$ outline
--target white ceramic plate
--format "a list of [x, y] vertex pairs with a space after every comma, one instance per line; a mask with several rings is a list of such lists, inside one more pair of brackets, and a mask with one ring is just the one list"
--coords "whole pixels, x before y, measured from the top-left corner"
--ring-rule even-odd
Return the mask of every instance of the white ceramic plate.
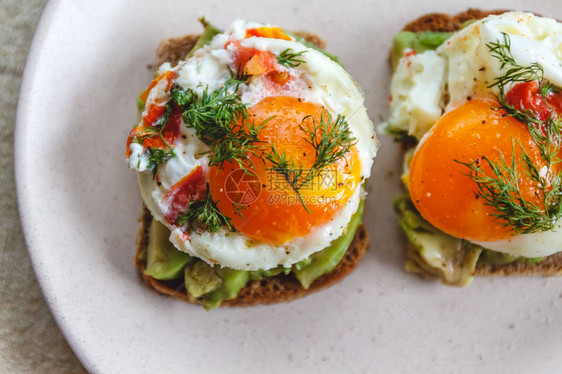
[[[151, 79], [150, 65], [159, 39], [201, 31], [196, 19], [200, 14], [224, 28], [236, 17], [264, 21], [292, 29], [305, 29], [322, 35], [364, 89], [371, 118], [377, 123], [386, 113], [389, 78], [387, 55], [393, 35], [408, 21], [431, 11], [456, 12], [466, 9], [466, 1], [311, 1], [306, 3], [296, 0], [251, 2], [187, 1], [50, 1], [43, 15], [30, 52], [20, 97], [16, 139], [17, 181], [21, 215], [31, 257], [46, 299], [58, 323], [75, 352], [89, 371], [106, 373], [145, 372], [253, 373], [274, 372], [304, 372], [561, 373], [562, 361], [562, 279], [524, 278], [477, 278], [469, 288], [459, 289], [421, 280], [403, 271], [403, 243], [390, 202], [399, 188], [397, 147], [389, 137], [380, 136], [383, 146], [376, 160], [365, 222], [373, 239], [370, 251], [356, 272], [330, 289], [287, 304], [239, 309], [219, 309], [206, 313], [202, 308], [163, 297], [143, 286], [132, 264], [141, 208], [133, 171], [128, 170], [123, 159], [124, 141], [136, 117], [135, 97]], [[495, 1], [472, 1], [471, 7], [525, 9], [562, 19], [559, 2]]]

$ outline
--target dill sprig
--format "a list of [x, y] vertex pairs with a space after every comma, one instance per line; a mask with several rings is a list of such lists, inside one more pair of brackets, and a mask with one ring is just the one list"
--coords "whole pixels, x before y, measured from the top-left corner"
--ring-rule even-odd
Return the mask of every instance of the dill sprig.
[[252, 75], [246, 74], [245, 74], [243, 68], [242, 70], [241, 65], [238, 65], [237, 68], [236, 72], [233, 71], [231, 67], [227, 65], [227, 67], [230, 73], [231, 78], [237, 82], [242, 83], [246, 83], [251, 76]]
[[[200, 94], [192, 89], [184, 89], [176, 85], [172, 88], [170, 96], [172, 101], [182, 109], [182, 117], [187, 126], [194, 129], [199, 139], [209, 146], [209, 166], [217, 166], [222, 169], [224, 162], [234, 162], [247, 173], [252, 173], [251, 169], [253, 165], [249, 156], [258, 154], [258, 150], [262, 142], [257, 136], [271, 118], [257, 124], [248, 120], [246, 105], [241, 102], [240, 96], [235, 93], [246, 78], [239, 70], [236, 74], [231, 73], [231, 77], [218, 89], [211, 91], [206, 87]], [[207, 198], [203, 201], [192, 202], [185, 214], [181, 216], [180, 225], [189, 222], [188, 230], [195, 227], [206, 228], [213, 233], [223, 226], [233, 229], [230, 218], [220, 213], [207, 188]], [[242, 208], [235, 206], [235, 213], [242, 218]]]
[[498, 86], [500, 91], [500, 95], [505, 94], [505, 89], [508, 85], [519, 82], [544, 81], [543, 76], [544, 72], [542, 66], [536, 62], [528, 66], [520, 66], [515, 60], [511, 50], [511, 41], [508, 34], [502, 32], [502, 40], [488, 43], [486, 45], [491, 53], [492, 57], [496, 58], [500, 63], [500, 70], [508, 68], [503, 76], [495, 78], [495, 82], [488, 87], [490, 88]]
[[[544, 78], [544, 69], [538, 62], [525, 67], [517, 63], [511, 51], [511, 41], [508, 34], [502, 32], [502, 40], [486, 44], [494, 58], [500, 62], [500, 68], [506, 72], [496, 79], [488, 88], [498, 87], [499, 93], [498, 100], [502, 109], [519, 121], [526, 124], [527, 129], [538, 149], [545, 165], [537, 165], [517, 139], [512, 139], [512, 163], [508, 163], [500, 150], [498, 162], [482, 157], [491, 172], [490, 176], [485, 173], [481, 163], [473, 160], [467, 163], [455, 160], [469, 168], [468, 176], [478, 185], [476, 196], [485, 200], [487, 204], [495, 209], [494, 215], [505, 227], [511, 227], [516, 234], [528, 233], [551, 230], [562, 215], [562, 178], [561, 173], [552, 169], [553, 165], [561, 161], [558, 156], [561, 149], [561, 122], [553, 107], [548, 103], [547, 98], [551, 93], [561, 90]], [[506, 100], [506, 89], [519, 82], [531, 82], [536, 80], [543, 101], [552, 110], [549, 119], [541, 120], [539, 114], [531, 109], [518, 109]], [[542, 208], [525, 199], [520, 187], [520, 180], [523, 175], [527, 176], [539, 193]], [[548, 170], [546, 174], [540, 172], [544, 168]], [[522, 170], [518, 170], [518, 162]]]
[[[282, 175], [291, 188], [295, 191], [300, 202], [310, 215], [310, 211], [307, 206], [300, 191], [304, 181], [302, 176], [304, 174], [304, 170], [299, 162], [287, 158], [287, 153], [280, 153], [273, 143], [271, 146], [271, 153], [266, 154], [266, 158], [270, 161], [273, 167], [269, 169]], [[303, 178], [308, 180], [309, 178]], [[311, 174], [309, 169], [309, 174]]]
[[325, 168], [336, 162], [347, 154], [356, 141], [353, 137], [348, 124], [344, 116], [338, 115], [334, 121], [332, 117], [327, 111], [321, 114], [319, 123], [313, 116], [308, 116], [303, 118], [303, 122], [310, 118], [306, 126], [298, 125], [305, 135], [303, 139], [314, 147], [315, 151], [315, 158], [312, 166], [308, 169], [303, 169], [302, 164], [294, 160], [288, 158], [286, 153], [280, 153], [272, 143], [271, 148], [271, 153], [266, 155], [267, 160], [274, 166], [270, 169], [282, 175], [285, 180], [296, 193], [301, 203], [308, 213], [311, 213], [304, 201], [301, 191], [302, 187], [310, 183], [314, 178], [319, 176]]
[[238, 202], [234, 202], [234, 201], [232, 202], [234, 210], [234, 214], [239, 216], [243, 221], [244, 219], [242, 212], [242, 211], [246, 209], [246, 207], [242, 204]]
[[260, 145], [264, 142], [259, 139], [258, 135], [266, 125], [274, 117], [270, 117], [257, 125], [253, 122], [246, 121], [244, 125], [236, 123], [232, 125], [228, 132], [221, 141], [212, 146], [212, 152], [209, 161], [209, 166], [218, 166], [220, 169], [226, 161], [235, 162], [240, 169], [244, 170], [247, 174], [251, 174], [252, 161], [247, 157], [251, 155], [259, 156]]
[[300, 58], [303, 54], [307, 52], [306, 50], [299, 52], [295, 52], [293, 49], [289, 48], [281, 52], [281, 53], [277, 58], [278, 63], [286, 67], [291, 67], [293, 68], [298, 66], [306, 61]]
[[[257, 125], [248, 121], [246, 105], [241, 102], [240, 96], [235, 93], [242, 82], [236, 77], [232, 77], [224, 83], [222, 87], [210, 92], [206, 87], [200, 95], [192, 89], [184, 89], [176, 86], [172, 89], [171, 96], [172, 100], [182, 108], [183, 119], [187, 126], [195, 129], [197, 136], [210, 147], [210, 166], [222, 166], [226, 161], [234, 162], [242, 169], [249, 173], [252, 165], [248, 155], [257, 154], [257, 149], [262, 142], [258, 139], [258, 134], [263, 128], [269, 119]], [[234, 93], [229, 93], [231, 89]]]
[[[530, 158], [527, 152], [515, 138], [512, 142], [512, 158], [511, 163], [507, 162], [502, 152], [499, 152], [499, 161], [495, 162], [486, 157], [482, 157], [480, 161], [471, 161], [466, 163], [454, 160], [468, 167], [470, 171], [466, 175], [476, 182], [478, 188], [475, 192], [476, 196], [485, 200], [485, 204], [493, 207], [496, 212], [491, 215], [501, 220], [502, 225], [512, 228], [518, 234], [549, 230], [553, 228], [558, 218], [562, 213], [562, 206], [560, 202], [562, 185], [560, 175], [553, 177], [550, 182], [546, 178], [541, 176], [540, 171]], [[519, 185], [522, 173], [525, 173], [541, 192], [544, 209], [525, 199]], [[524, 170], [518, 171], [515, 142], [520, 150], [518, 155]], [[491, 170], [491, 176], [486, 174], [482, 166], [482, 160]]]
[[538, 148], [542, 158], [547, 162], [548, 166], [561, 161], [558, 156], [561, 149], [562, 132], [561, 131], [562, 125], [559, 118], [554, 114], [550, 116], [547, 120], [540, 120], [538, 113], [531, 110], [519, 109], [509, 103], [507, 100], [500, 98], [500, 104], [510, 116], [527, 125], [527, 129]]
[[156, 175], [158, 166], [166, 162], [171, 158], [176, 156], [172, 148], [162, 149], [153, 147], [149, 147], [145, 150], [148, 156], [148, 169], [152, 170], [153, 178], [154, 179]]
[[182, 113], [183, 119], [187, 126], [194, 128], [199, 138], [206, 143], [210, 145], [215, 143], [229, 133], [234, 123], [247, 116], [247, 110], [245, 104], [241, 103], [239, 95], [228, 92], [237, 81], [231, 78], [224, 83], [222, 87], [210, 92], [207, 86], [200, 95], [192, 89], [184, 89], [177, 86], [172, 89], [171, 97], [182, 109]]
[[343, 115], [337, 115], [336, 120], [332, 121], [332, 117], [327, 111], [321, 115], [319, 124], [314, 117], [310, 116], [305, 117], [303, 121], [310, 117], [312, 121], [308, 122], [306, 128], [301, 124], [300, 128], [308, 137], [303, 138], [315, 148], [315, 160], [311, 169], [316, 173], [320, 172], [326, 167], [334, 163], [345, 155], [356, 142], [352, 135], [347, 122]]
[[233, 231], [235, 230], [230, 218], [221, 213], [217, 207], [217, 202], [212, 199], [208, 182], [207, 185], [206, 199], [190, 202], [185, 213], [180, 214], [177, 219], [177, 224], [180, 228], [187, 224], [187, 229], [191, 231], [198, 229], [211, 232], [216, 232], [225, 226], [229, 229]]

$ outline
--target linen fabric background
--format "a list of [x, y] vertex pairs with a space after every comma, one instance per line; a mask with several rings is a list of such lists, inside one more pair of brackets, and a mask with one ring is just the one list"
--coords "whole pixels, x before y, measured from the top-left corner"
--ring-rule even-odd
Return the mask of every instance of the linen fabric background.
[[25, 245], [18, 212], [14, 178], [14, 151], [13, 147], [16, 106], [22, 75], [33, 35], [46, 0], [1, 0], [0, 6], [0, 186], [2, 190], [0, 194], [0, 364], [0, 373], [81, 373], [85, 372], [78, 360], [70, 349], [48, 310], [35, 277]]

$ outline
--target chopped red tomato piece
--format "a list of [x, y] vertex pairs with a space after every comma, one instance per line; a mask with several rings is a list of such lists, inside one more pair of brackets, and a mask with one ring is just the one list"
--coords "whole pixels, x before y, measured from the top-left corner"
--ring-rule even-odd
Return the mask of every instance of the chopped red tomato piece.
[[535, 112], [539, 120], [544, 121], [548, 119], [554, 111], [556, 115], [562, 114], [562, 93], [551, 93], [546, 98], [546, 103], [541, 94], [537, 81], [516, 83], [506, 95], [506, 101], [520, 111], [531, 111]]
[[272, 85], [270, 85], [273, 90], [288, 83], [292, 77], [288, 72], [283, 70], [277, 60], [276, 56], [271, 52], [258, 50], [258, 49], [242, 46], [238, 40], [233, 42], [228, 42], [225, 47], [231, 44], [235, 45], [237, 53], [236, 52], [235, 63], [236, 69], [246, 75], [263, 76]]
[[[144, 148], [150, 147], [164, 149], [173, 144], [179, 134], [182, 116], [181, 109], [176, 105], [174, 105], [171, 113], [161, 133], [162, 137], [157, 133], [152, 133], [146, 128], [151, 125], [164, 113], [164, 106], [156, 106], [162, 108], [160, 115], [152, 120], [152, 122], [146, 121], [143, 117], [143, 126], [135, 127], [130, 133], [127, 142], [126, 157], [129, 157], [131, 153], [130, 149], [130, 145], [135, 137], [139, 140], [142, 136], [142, 144]], [[148, 113], [151, 113], [150, 107]]]
[[165, 106], [166, 105], [155, 104], [151, 104], [142, 119], [143, 123], [143, 127], [146, 127], [151, 125], [159, 118], [164, 114]]
[[233, 42], [228, 42], [225, 46], [225, 48], [232, 43], [236, 48], [235, 65], [237, 70], [246, 75], [262, 75], [271, 71], [277, 70], [278, 66], [276, 56], [271, 52], [258, 50], [258, 49], [242, 46], [238, 40]]
[[[172, 112], [169, 117], [161, 132], [162, 136], [158, 133], [148, 128], [164, 115], [165, 109], [165, 102], [161, 102], [161, 100], [157, 100], [149, 105], [143, 117], [141, 126], [135, 127], [129, 134], [126, 145], [126, 157], [129, 157], [131, 153], [130, 146], [134, 139], [141, 141], [144, 148], [150, 147], [159, 148], [165, 148], [174, 143], [179, 131], [181, 120], [181, 112], [180, 108], [174, 105]], [[166, 91], [170, 90], [173, 84], [173, 80], [177, 77], [177, 73], [173, 71], [166, 71], [152, 81], [148, 88], [139, 96], [140, 100], [145, 104], [150, 92], [158, 83], [164, 79], [167, 81]]]
[[177, 221], [179, 215], [187, 210], [189, 203], [195, 201], [203, 199], [206, 194], [205, 184], [206, 185], [204, 174], [201, 166], [197, 166], [192, 172], [173, 185], [164, 197], [163, 202], [168, 206], [168, 210], [165, 215], [166, 220], [171, 224], [176, 225]]
[[166, 79], [168, 81], [168, 85], [166, 89], [167, 90], [171, 89], [172, 81], [177, 77], [177, 73], [173, 71], [167, 71], [162, 74], [154, 79], [150, 84], [148, 87], [139, 97], [142, 102], [145, 104], [150, 92], [162, 79]]
[[275, 71], [277, 63], [276, 57], [273, 53], [264, 51], [253, 50], [251, 56], [244, 62], [240, 62], [240, 66], [243, 66], [243, 73], [247, 75], [262, 75], [267, 73], [271, 71]]

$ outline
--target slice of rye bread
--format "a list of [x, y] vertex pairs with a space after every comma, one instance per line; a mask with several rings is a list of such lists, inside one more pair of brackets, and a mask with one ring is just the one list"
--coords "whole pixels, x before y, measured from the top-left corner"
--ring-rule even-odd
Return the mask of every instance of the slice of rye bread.
[[[369, 238], [364, 226], [362, 224], [358, 229], [352, 242], [344, 256], [334, 270], [316, 279], [308, 289], [304, 289], [292, 274], [264, 278], [260, 280], [250, 280], [240, 291], [235, 299], [222, 301], [221, 306], [247, 306], [261, 304], [269, 304], [289, 301], [307, 295], [337, 282], [352, 272], [369, 247]], [[160, 281], [145, 274], [146, 262], [139, 259], [138, 255], [148, 244], [148, 230], [153, 219], [149, 210], [143, 206], [142, 224], [139, 234], [135, 259], [135, 265], [141, 277], [147, 285], [160, 293], [185, 301], [189, 301], [182, 280], [166, 281]], [[161, 42], [157, 50], [155, 69], [165, 62], [175, 65], [194, 47], [199, 35], [188, 35], [181, 37], [168, 39]], [[325, 42], [316, 35], [305, 32], [295, 33], [321, 48], [325, 48]], [[195, 303], [201, 304], [201, 300], [195, 300]]]
[[[493, 15], [502, 14], [508, 10], [497, 10], [485, 11], [477, 9], [468, 9], [467, 11], [459, 13], [455, 15], [450, 15], [439, 13], [434, 13], [425, 15], [407, 24], [402, 30], [415, 32], [426, 31], [447, 31], [451, 32], [458, 31], [465, 21], [482, 19], [489, 15]], [[539, 263], [534, 265], [529, 265], [515, 262], [510, 264], [502, 265], [478, 264], [475, 271], [475, 275], [483, 276], [490, 275], [512, 276], [517, 275], [529, 275], [558, 276], [562, 275], [562, 252], [557, 253], [549, 256]]]

